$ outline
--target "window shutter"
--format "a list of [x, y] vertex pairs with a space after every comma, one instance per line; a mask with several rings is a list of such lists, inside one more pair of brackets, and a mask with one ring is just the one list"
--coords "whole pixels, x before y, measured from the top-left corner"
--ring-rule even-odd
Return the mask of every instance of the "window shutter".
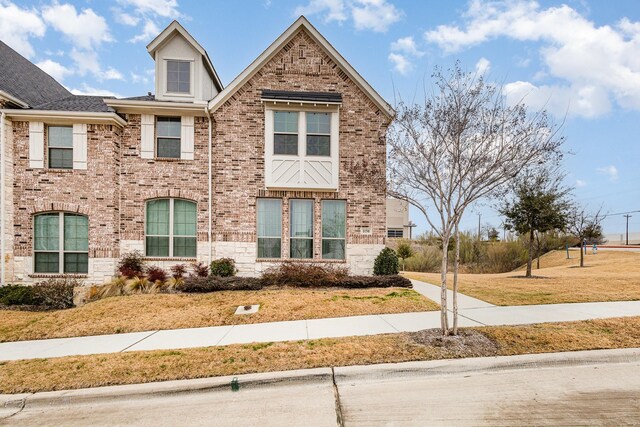
[[154, 149], [155, 145], [154, 136], [154, 115], [142, 114], [141, 117], [141, 150], [140, 152], [141, 158], [149, 159], [153, 159], [155, 150]]
[[44, 168], [44, 122], [29, 122], [29, 168]]
[[87, 124], [73, 124], [73, 169], [87, 169]]
[[194, 116], [182, 116], [181, 119], [181, 159], [186, 160], [194, 160]]

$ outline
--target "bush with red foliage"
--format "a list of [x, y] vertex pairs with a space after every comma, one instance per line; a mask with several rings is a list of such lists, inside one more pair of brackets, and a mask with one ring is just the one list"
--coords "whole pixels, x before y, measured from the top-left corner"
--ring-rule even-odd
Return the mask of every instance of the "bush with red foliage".
[[158, 281], [165, 282], [167, 278], [167, 274], [165, 270], [159, 267], [155, 266], [150, 266], [146, 268], [146, 273], [147, 277], [150, 282], [156, 282]]

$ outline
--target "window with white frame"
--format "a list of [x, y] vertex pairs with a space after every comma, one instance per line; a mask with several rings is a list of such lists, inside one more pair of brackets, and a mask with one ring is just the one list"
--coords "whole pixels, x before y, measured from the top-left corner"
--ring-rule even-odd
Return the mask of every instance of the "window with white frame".
[[183, 93], [187, 94], [191, 92], [191, 65], [190, 61], [168, 60], [167, 63], [167, 92], [178, 93]]
[[70, 126], [48, 126], [48, 138], [47, 142], [48, 150], [48, 167], [52, 169], [73, 169], [73, 128]]
[[306, 154], [309, 156], [331, 156], [331, 117], [330, 113], [322, 112], [306, 112]]
[[257, 201], [257, 226], [258, 258], [281, 258], [282, 226], [282, 203], [281, 199], [273, 199], [259, 198]]
[[151, 257], [187, 257], [192, 258], [196, 256], [197, 238], [196, 240], [197, 217], [196, 203], [181, 199], [156, 199], [146, 202], [145, 247], [145, 255]]
[[53, 212], [34, 215], [34, 273], [73, 274], [86, 274], [88, 270], [88, 217], [82, 215], [60, 212]]
[[342, 200], [322, 200], [322, 259], [345, 259], [346, 213], [346, 201]]
[[313, 200], [290, 200], [290, 258], [309, 259], [313, 258], [313, 210], [314, 204]]
[[298, 155], [298, 112], [284, 111], [274, 111], [274, 144], [273, 151], [275, 155]]
[[402, 238], [404, 234], [404, 230], [401, 228], [389, 228], [387, 231], [387, 237], [392, 238]]
[[179, 159], [181, 156], [181, 117], [156, 117], [156, 156], [159, 158], [175, 158]]

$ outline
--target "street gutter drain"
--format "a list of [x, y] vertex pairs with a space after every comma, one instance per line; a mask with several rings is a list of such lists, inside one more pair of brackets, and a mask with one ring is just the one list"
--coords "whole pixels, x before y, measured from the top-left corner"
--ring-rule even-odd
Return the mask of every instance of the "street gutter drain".
[[256, 305], [250, 305], [238, 306], [238, 307], [235, 312], [236, 315], [240, 315], [251, 314], [258, 312], [260, 305], [258, 304]]

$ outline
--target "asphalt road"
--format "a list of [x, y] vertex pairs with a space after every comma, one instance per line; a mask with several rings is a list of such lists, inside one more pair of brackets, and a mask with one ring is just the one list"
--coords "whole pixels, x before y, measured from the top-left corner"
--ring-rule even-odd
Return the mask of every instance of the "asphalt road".
[[251, 386], [240, 376], [240, 390], [232, 391], [230, 387], [199, 388], [190, 392], [186, 389], [151, 393], [153, 386], [148, 386], [143, 394], [127, 395], [129, 388], [114, 388], [99, 398], [59, 393], [53, 402], [42, 395], [8, 418], [0, 419], [0, 425], [25, 426], [89, 426], [118, 425], [169, 426], [195, 425], [200, 426], [334, 426], [342, 424], [347, 426], [520, 425], [640, 425], [640, 352], [636, 351], [584, 352], [586, 359], [577, 359], [571, 354], [472, 359], [346, 368], [315, 370], [316, 375], [307, 379], [302, 371], [295, 380], [287, 379], [286, 374], [263, 374], [263, 379]]

